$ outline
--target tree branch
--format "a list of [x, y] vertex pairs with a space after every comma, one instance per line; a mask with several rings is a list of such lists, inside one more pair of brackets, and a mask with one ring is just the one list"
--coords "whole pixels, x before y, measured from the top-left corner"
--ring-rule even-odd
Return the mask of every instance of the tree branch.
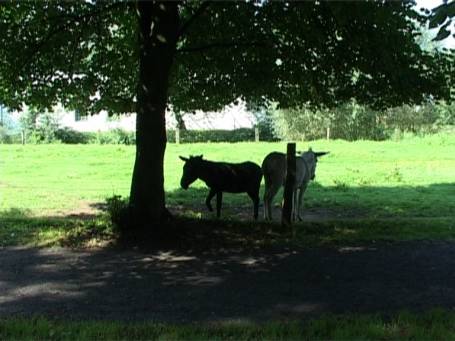
[[21, 72], [26, 66], [30, 64], [33, 59], [34, 59], [36, 54], [41, 51], [41, 50], [51, 39], [54, 35], [63, 30], [68, 26], [67, 22], [63, 24], [58, 26], [52, 30], [48, 31], [46, 36], [38, 42], [34, 44], [35, 45], [30, 48], [30, 53], [27, 53], [27, 57], [23, 59], [23, 61], [18, 67], [16, 70], [16, 75], [19, 76]]
[[132, 3], [126, 2], [116, 2], [104, 7], [97, 8], [94, 10], [78, 15], [67, 13], [57, 16], [49, 17], [48, 20], [53, 21], [62, 21], [62, 19], [69, 19], [73, 22], [77, 22], [85, 20], [86, 18], [93, 19], [99, 16], [111, 11], [119, 8], [123, 8], [132, 9]]
[[177, 53], [202, 52], [209, 49], [218, 48], [227, 48], [250, 47], [268, 47], [271, 45], [263, 41], [258, 41], [256, 42], [227, 42], [225, 43], [221, 42], [217, 42], [205, 45], [192, 47], [189, 47], [177, 49]]
[[178, 32], [178, 37], [182, 36], [188, 29], [191, 25], [198, 17], [204, 13], [210, 4], [210, 2], [208, 1], [204, 1], [190, 18], [184, 23], [183, 23]]
[[[17, 77], [25, 67], [30, 64], [35, 57], [51, 40], [54, 36], [64, 30], [68, 27], [76, 22], [80, 22], [92, 20], [98, 18], [99, 16], [118, 8], [126, 5], [122, 2], [118, 2], [105, 7], [99, 8], [93, 11], [88, 12], [78, 16], [75, 16], [66, 14], [59, 16], [49, 18], [48, 20], [53, 21], [57, 20], [59, 21], [55, 28], [51, 29], [47, 32], [46, 36], [29, 48], [29, 52], [23, 62], [19, 65], [16, 72]], [[80, 40], [80, 37], [76, 38]]]

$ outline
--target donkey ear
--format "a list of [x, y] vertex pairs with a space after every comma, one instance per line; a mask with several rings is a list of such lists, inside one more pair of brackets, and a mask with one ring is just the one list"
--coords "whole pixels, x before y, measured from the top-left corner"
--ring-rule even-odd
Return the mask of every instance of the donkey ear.
[[188, 158], [181, 156], [179, 156], [180, 159], [185, 162], [189, 160]]
[[310, 147], [309, 146], [308, 152], [312, 152], [312, 148]]
[[328, 152], [316, 152], [314, 153], [316, 157], [324, 156], [325, 155], [330, 153]]
[[201, 159], [203, 158], [203, 154], [202, 154], [197, 157]]

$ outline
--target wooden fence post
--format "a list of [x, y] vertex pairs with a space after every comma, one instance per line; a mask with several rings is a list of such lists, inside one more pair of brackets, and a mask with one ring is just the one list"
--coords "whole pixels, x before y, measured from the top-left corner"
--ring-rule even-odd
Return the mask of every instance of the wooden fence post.
[[326, 136], [327, 140], [330, 140], [330, 127], [327, 127]]
[[23, 129], [21, 132], [21, 141], [22, 145], [25, 145], [25, 132]]
[[181, 129], [177, 128], [175, 130], [175, 142], [176, 144], [180, 144], [180, 130]]
[[287, 166], [285, 186], [284, 190], [282, 216], [282, 226], [288, 228], [292, 226], [293, 197], [293, 190], [295, 181], [296, 173], [296, 157], [295, 159], [296, 151], [296, 143], [287, 143], [287, 154], [286, 158]]
[[257, 127], [255, 127], [255, 142], [259, 142], [260, 138], [259, 132], [259, 128]]

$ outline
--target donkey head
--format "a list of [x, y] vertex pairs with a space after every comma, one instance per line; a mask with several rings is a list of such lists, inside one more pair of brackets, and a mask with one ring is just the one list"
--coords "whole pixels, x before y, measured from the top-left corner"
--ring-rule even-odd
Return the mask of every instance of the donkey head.
[[188, 189], [189, 185], [195, 181], [199, 176], [202, 163], [202, 155], [198, 156], [191, 156], [188, 158], [179, 156], [180, 159], [185, 162], [183, 169], [182, 177], [180, 182], [182, 189]]
[[330, 152], [313, 152], [311, 148], [309, 148], [308, 151], [302, 153], [301, 156], [303, 158], [307, 165], [309, 169], [310, 175], [310, 180], [314, 180], [315, 176], [316, 166], [317, 165], [318, 157], [320, 157], [329, 153]]

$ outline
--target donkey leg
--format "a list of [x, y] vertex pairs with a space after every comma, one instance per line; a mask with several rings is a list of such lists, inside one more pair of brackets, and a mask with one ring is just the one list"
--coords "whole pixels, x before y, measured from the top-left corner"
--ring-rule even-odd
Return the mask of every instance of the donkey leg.
[[[256, 220], [258, 219], [258, 215], [259, 201], [260, 201], [259, 196], [259, 191], [255, 191], [251, 192], [247, 192], [247, 193], [252, 200], [253, 201], [254, 209], [254, 220]], [[265, 205], [264, 208], [265, 210]]]
[[210, 190], [206, 199], [206, 205], [210, 212], [211, 211], [212, 213], [213, 209], [211, 203], [212, 198], [213, 198], [216, 193], [216, 191], [212, 188], [210, 188]]
[[264, 220], [268, 220], [268, 206], [269, 200], [268, 195], [269, 189], [269, 185], [266, 180], [265, 187], [263, 196], [264, 214]]
[[303, 219], [302, 209], [304, 198], [304, 194], [306, 190], [307, 186], [303, 186], [299, 189], [299, 193], [297, 205], [297, 210], [298, 218], [301, 222]]
[[271, 185], [266, 189], [264, 196], [264, 207], [266, 207], [265, 213], [268, 215], [264, 217], [266, 218], [264, 219], [271, 220], [272, 220], [272, 212], [273, 200], [280, 187], [281, 186]]
[[222, 203], [222, 192], [220, 191], [216, 193], [217, 197], [217, 218], [221, 217], [220, 216], [220, 214]]
[[264, 220], [268, 220], [268, 201], [267, 190], [268, 192], [267, 187], [264, 192], [263, 198], [264, 210]]

